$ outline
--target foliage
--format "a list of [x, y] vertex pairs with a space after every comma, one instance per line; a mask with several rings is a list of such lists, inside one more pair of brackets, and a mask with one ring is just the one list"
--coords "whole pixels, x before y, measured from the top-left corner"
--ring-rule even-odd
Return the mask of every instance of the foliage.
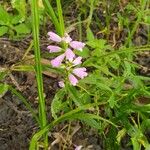
[[17, 36], [15, 37], [20, 37], [31, 32], [31, 26], [30, 19], [27, 19], [27, 15], [26, 2], [25, 0], [12, 0], [11, 2], [13, 10], [13, 12], [7, 12], [6, 8], [4, 8], [1, 4], [0, 7], [0, 36], [2, 36], [7, 33], [11, 36], [9, 37]]
[[[24, 97], [13, 88], [5, 83], [0, 83], [0, 98], [9, 90], [20, 98], [32, 113], [38, 123], [40, 128], [38, 132], [33, 135], [30, 144], [30, 150], [38, 149], [40, 144], [44, 141], [44, 147], [47, 148], [48, 144], [47, 132], [51, 131], [54, 127], [63, 122], [78, 120], [85, 126], [94, 129], [104, 141], [104, 147], [109, 150], [110, 149], [120, 150], [124, 145], [126, 149], [131, 148], [135, 150], [145, 149], [150, 150], [150, 142], [146, 133], [149, 132], [150, 122], [150, 104], [140, 99], [150, 99], [150, 78], [142, 75], [138, 73], [138, 69], [142, 66], [133, 60], [137, 53], [145, 51], [149, 51], [150, 47], [149, 28], [149, 0], [134, 1], [121, 3], [122, 1], [118, 0], [118, 1], [113, 0], [112, 5], [108, 1], [92, 0], [72, 0], [62, 1], [58, 0], [54, 1], [45, 0], [39, 1], [40, 5], [36, 0], [32, 0], [31, 6], [32, 12], [32, 29], [34, 40], [35, 67], [33, 64], [32, 69], [26, 70], [27, 66], [21, 66], [20, 71], [24, 70], [25, 71], [35, 71], [37, 79], [39, 102], [39, 116], [37, 116], [31, 106]], [[47, 66], [41, 65], [41, 59], [39, 37], [39, 24], [44, 25], [44, 23], [40, 22], [40, 13], [39, 7], [45, 8], [43, 16], [54, 24], [55, 29], [54, 31], [63, 39], [66, 32], [74, 33], [72, 30], [76, 31], [74, 36], [85, 42], [86, 46], [84, 47], [83, 51], [75, 50], [75, 54], [81, 56], [84, 60], [82, 66], [87, 68], [88, 76], [80, 80], [76, 86], [73, 86], [68, 82], [64, 86], [57, 89], [51, 104], [51, 112], [53, 119], [50, 123], [46, 116], [46, 110], [43, 87], [42, 71], [49, 70], [60, 75], [60, 78], [64, 77], [67, 81], [66, 69], [64, 65], [59, 68], [55, 68], [50, 65]], [[31, 31], [30, 23], [31, 25], [30, 16], [27, 18], [27, 7], [28, 3], [24, 0], [12, 0], [11, 3], [14, 13], [6, 11], [4, 7], [0, 5], [0, 37], [8, 33], [11, 37], [15, 36], [19, 37], [25, 34], [29, 34]], [[146, 45], [135, 46], [134, 38], [142, 25], [146, 28], [148, 28], [146, 35]], [[67, 17], [67, 15], [70, 5], [72, 9], [75, 4], [76, 5], [77, 17], [74, 21], [70, 21], [71, 11]], [[1, 71], [0, 75], [1, 82], [9, 72]], [[60, 46], [64, 51], [69, 44], [69, 43], [60, 42]], [[46, 54], [46, 57], [52, 57], [56, 54]], [[127, 139], [127, 140], [125, 145], [121, 143]], [[125, 34], [123, 38], [122, 40], [122, 34]], [[97, 13], [101, 10], [101, 14]], [[117, 39], [119, 44], [117, 46]]]

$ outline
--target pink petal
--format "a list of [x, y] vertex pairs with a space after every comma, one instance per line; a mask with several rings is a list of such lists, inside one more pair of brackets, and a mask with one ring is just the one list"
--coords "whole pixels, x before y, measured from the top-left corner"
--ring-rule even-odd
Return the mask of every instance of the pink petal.
[[78, 41], [72, 41], [71, 43], [70, 41], [70, 46], [75, 49], [82, 51], [83, 47], [84, 48], [85, 45], [86, 44]]
[[75, 55], [72, 50], [68, 48], [65, 53], [66, 57], [66, 59], [70, 61], [71, 62], [72, 62], [75, 56]]
[[73, 62], [71, 62], [75, 65], [78, 65], [82, 63], [81, 59], [82, 61], [82, 57], [78, 56], [80, 57], [75, 58]]
[[63, 54], [57, 57], [52, 60], [51, 61], [51, 65], [54, 67], [59, 67], [64, 59], [65, 58], [65, 54]]
[[65, 85], [63, 81], [59, 81], [58, 83], [59, 87], [63, 88], [64, 86], [65, 88]]
[[61, 42], [62, 41], [61, 37], [53, 32], [48, 32], [49, 38], [49, 40], [51, 40], [55, 42]]
[[77, 76], [82, 79], [88, 75], [86, 71], [86, 68], [82, 67], [84, 68], [75, 68], [73, 71], [73, 73]]
[[59, 52], [61, 51], [61, 48], [57, 46], [54, 46], [50, 45], [46, 48], [50, 50], [49, 51], [50, 53]]
[[75, 150], [81, 150], [83, 146], [81, 144], [80, 146], [76, 146]]
[[78, 82], [78, 80], [74, 75], [70, 74], [69, 76], [69, 80], [72, 85], [75, 86], [76, 86], [76, 85]]
[[67, 42], [65, 43], [70, 43], [72, 40], [72, 38], [66, 33], [64, 37], [63, 36], [62, 41]]

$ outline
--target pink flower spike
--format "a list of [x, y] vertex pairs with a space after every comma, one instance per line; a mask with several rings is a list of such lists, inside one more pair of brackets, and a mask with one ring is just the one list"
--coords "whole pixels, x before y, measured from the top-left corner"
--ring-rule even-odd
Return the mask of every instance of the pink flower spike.
[[72, 85], [75, 86], [76, 86], [76, 85], [78, 82], [78, 80], [74, 75], [70, 74], [69, 76], [69, 80]]
[[53, 32], [48, 32], [49, 38], [49, 40], [51, 40], [55, 42], [61, 42], [62, 40], [62, 38], [58, 35]]
[[81, 59], [82, 61], [82, 57], [78, 56], [80, 57], [75, 58], [73, 62], [71, 62], [75, 65], [78, 65], [82, 63]]
[[87, 71], [86, 73], [86, 68], [82, 67], [84, 68], [75, 68], [73, 71], [73, 73], [77, 76], [82, 79], [88, 75]]
[[86, 44], [78, 41], [72, 41], [71, 43], [70, 41], [70, 46], [75, 49], [78, 50], [82, 51], [83, 47], [84, 48], [85, 45]]
[[69, 43], [73, 40], [72, 39], [66, 32], [65, 35], [62, 39], [62, 41], [67, 42], [65, 43]]
[[66, 57], [66, 59], [70, 61], [71, 63], [75, 57], [75, 55], [72, 50], [68, 48], [65, 53]]
[[59, 81], [58, 83], [59, 87], [63, 88], [64, 86], [65, 88], [65, 85], [63, 81]]
[[51, 65], [54, 67], [59, 67], [64, 59], [65, 58], [65, 54], [63, 54], [57, 57], [52, 60], [51, 61]]
[[59, 52], [61, 51], [61, 48], [57, 46], [54, 46], [50, 45], [46, 48], [50, 50], [49, 51], [50, 53]]

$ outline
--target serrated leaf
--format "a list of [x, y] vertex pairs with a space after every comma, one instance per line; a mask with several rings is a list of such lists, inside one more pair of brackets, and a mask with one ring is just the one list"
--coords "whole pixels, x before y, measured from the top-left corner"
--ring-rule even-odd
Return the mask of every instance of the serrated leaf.
[[97, 48], [101, 49], [105, 48], [106, 40], [100, 39], [96, 39], [92, 40], [86, 43], [87, 45], [93, 48]]
[[4, 79], [4, 78], [7, 74], [6, 70], [4, 69], [0, 69], [0, 80]]
[[8, 25], [10, 22], [10, 16], [4, 8], [0, 5], [0, 25]]
[[101, 82], [96, 76], [92, 75], [93, 76], [89, 76], [85, 78], [82, 80], [81, 81], [82, 83], [91, 84], [92, 86], [92, 84], [101, 89], [104, 90], [111, 92], [112, 92], [111, 88], [107, 85], [106, 84]]
[[90, 52], [88, 48], [85, 47], [83, 50], [84, 51], [76, 51], [75, 53], [80, 56], [84, 58], [86, 58], [90, 56]]
[[14, 27], [15, 31], [16, 29], [17, 34], [27, 34], [31, 32], [31, 31], [26, 24], [20, 24]]
[[26, 0], [11, 0], [12, 7], [18, 11], [19, 15], [20, 17], [21, 15], [20, 19], [20, 23], [23, 23], [21, 22], [25, 21], [26, 13]]
[[137, 137], [135, 137], [131, 138], [131, 139], [133, 147], [134, 150], [140, 150], [140, 145], [138, 141], [137, 142]]
[[109, 60], [108, 58], [109, 61], [108, 62], [112, 68], [117, 69], [118, 69], [119, 65], [120, 65], [121, 61], [120, 57], [116, 54], [114, 56], [113, 54]]
[[116, 138], [117, 138], [118, 145], [119, 143], [120, 145], [120, 143], [122, 139], [125, 135], [127, 131], [126, 130], [124, 127], [123, 129], [119, 131]]
[[150, 24], [150, 16], [145, 16], [144, 18], [144, 22], [148, 24]]
[[3, 97], [8, 90], [8, 86], [9, 85], [5, 84], [0, 83], [0, 98]]
[[100, 116], [88, 113], [85, 113], [81, 112], [83, 113], [78, 113], [73, 115], [73, 116], [70, 117], [70, 119], [78, 119], [87, 123], [88, 125], [97, 129], [98, 129], [102, 128], [100, 126], [100, 122], [98, 121], [103, 121], [113, 125], [114, 126], [116, 126], [114, 123]]
[[77, 106], [82, 106], [82, 99], [81, 101], [80, 97], [79, 93], [80, 95], [79, 91], [76, 91], [78, 90], [74, 87], [69, 85], [68, 84], [67, 89], [69, 93], [68, 93], [70, 97], [74, 102]]
[[21, 23], [23, 22], [19, 20], [21, 20], [21, 16], [19, 15], [15, 15], [11, 17], [11, 24], [15, 25], [19, 23]]
[[8, 32], [8, 27], [4, 26], [3, 26], [1, 27], [0, 28], [0, 36], [2, 36]]
[[109, 105], [112, 109], [117, 103], [113, 92], [108, 101], [109, 103]]
[[56, 113], [58, 113], [61, 109], [62, 105], [62, 101], [65, 95], [65, 90], [64, 89], [60, 89], [55, 95], [55, 96], [51, 104], [51, 112], [54, 119], [58, 118], [57, 117]]
[[94, 35], [89, 27], [86, 32], [88, 42], [89, 41], [95, 40], [94, 39]]

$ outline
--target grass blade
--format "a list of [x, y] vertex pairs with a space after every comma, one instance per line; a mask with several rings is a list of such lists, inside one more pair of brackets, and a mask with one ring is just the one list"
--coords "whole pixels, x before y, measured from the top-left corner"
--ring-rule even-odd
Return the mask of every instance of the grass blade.
[[[33, 33], [34, 49], [35, 58], [36, 76], [38, 91], [39, 108], [39, 114], [40, 126], [42, 130], [46, 125], [47, 123], [46, 116], [46, 109], [44, 97], [43, 92], [43, 84], [42, 73], [41, 58], [40, 54], [39, 37], [39, 16], [38, 5], [38, 1], [36, 0], [32, 0], [31, 3], [32, 17]], [[48, 144], [48, 140], [47, 135], [46, 133], [44, 138], [45, 142], [45, 146], [49, 145]]]
[[57, 32], [57, 33], [61, 35], [61, 31], [59, 22], [53, 9], [53, 8], [50, 3], [49, 0], [43, 0], [43, 3], [45, 8], [47, 12], [49, 17], [50, 17], [52, 21], [55, 26], [55, 28]]

